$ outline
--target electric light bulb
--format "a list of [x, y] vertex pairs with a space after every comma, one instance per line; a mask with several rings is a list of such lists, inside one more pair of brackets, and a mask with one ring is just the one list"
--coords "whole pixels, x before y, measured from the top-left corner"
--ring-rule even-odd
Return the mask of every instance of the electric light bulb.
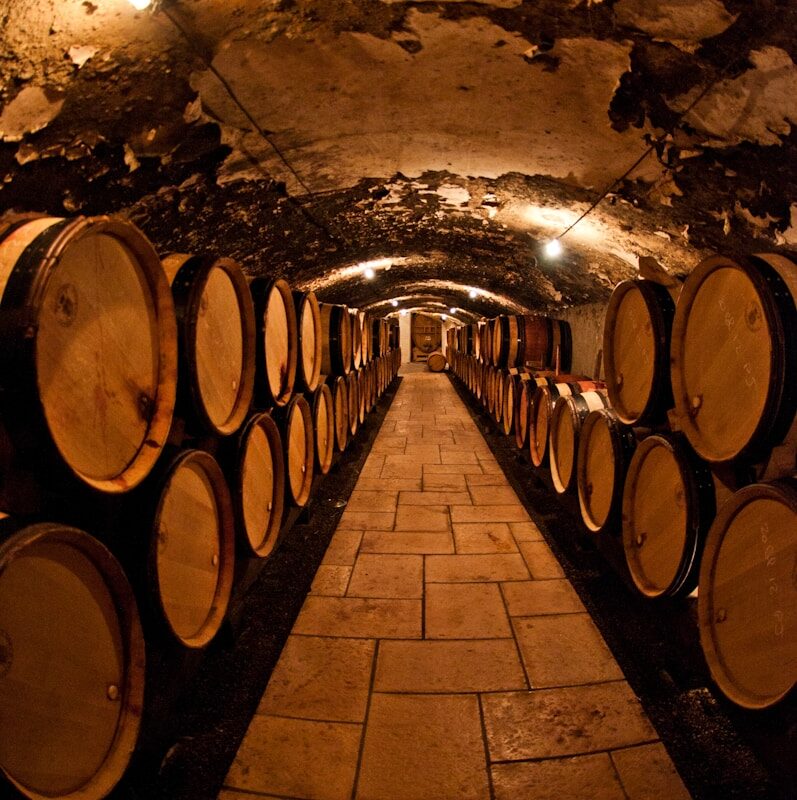
[[405, 316], [407, 315], [407, 311], [406, 309], [402, 309], [400, 312], [401, 316]]
[[451, 314], [455, 314], [457, 310], [455, 307], [453, 307], [449, 309], [449, 311]]
[[363, 272], [364, 277], [369, 280], [373, 279], [375, 276], [375, 272], [373, 268], [369, 267], [367, 267]]
[[394, 307], [397, 307], [398, 305], [398, 301], [394, 299], [394, 300], [391, 301], [391, 305]]
[[477, 293], [476, 289], [470, 289], [469, 293], [469, 297], [472, 299], [476, 298], [477, 297]]
[[137, 10], [141, 11], [147, 9], [151, 4], [151, 0], [128, 0], [133, 7]]
[[545, 248], [545, 253], [550, 257], [555, 257], [559, 256], [562, 252], [562, 246], [558, 239], [553, 239], [546, 243]]
[[441, 314], [440, 316], [442, 320], [446, 320], [447, 319], [447, 315], [445, 314]]

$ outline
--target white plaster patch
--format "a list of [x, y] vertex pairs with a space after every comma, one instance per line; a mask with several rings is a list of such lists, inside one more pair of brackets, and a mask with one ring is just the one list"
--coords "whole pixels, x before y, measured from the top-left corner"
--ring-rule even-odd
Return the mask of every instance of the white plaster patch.
[[675, 42], [695, 42], [718, 35], [726, 30], [736, 20], [736, 16], [730, 14], [719, 0], [620, 0], [613, 6], [617, 22], [621, 25], [634, 28], [657, 38]]
[[468, 204], [471, 198], [470, 192], [465, 188], [458, 185], [445, 183], [440, 185], [436, 191], [437, 194], [442, 200], [446, 204], [458, 207], [464, 206]]
[[790, 225], [781, 235], [780, 231], [776, 233], [776, 240], [778, 245], [784, 245], [797, 246], [797, 203], [792, 203], [790, 207]]
[[[766, 47], [749, 55], [754, 68], [731, 80], [722, 81], [710, 90], [684, 118], [688, 124], [708, 135], [710, 147], [726, 147], [749, 141], [764, 145], [777, 145], [781, 143], [780, 137], [788, 135], [792, 124], [797, 124], [797, 67], [786, 52], [776, 47]], [[691, 91], [674, 99], [669, 105], [676, 111], [685, 110], [701, 89], [697, 87]]]
[[[282, 36], [269, 42], [252, 40], [233, 42], [217, 55], [214, 63], [264, 128], [274, 132], [273, 138], [313, 191], [351, 186], [363, 178], [401, 174], [412, 177], [431, 169], [493, 178], [511, 172], [548, 175], [584, 186], [602, 186], [622, 172], [645, 150], [644, 129], [613, 130], [607, 111], [622, 74], [630, 68], [630, 44], [584, 38], [558, 40], [550, 55], [559, 60], [553, 69], [549, 63], [529, 63], [522, 57], [530, 42], [479, 17], [456, 21], [414, 10], [406, 17], [423, 47], [412, 55], [393, 42], [365, 34], [316, 31], [314, 41]], [[201, 94], [203, 105], [227, 123], [245, 130], [248, 124], [210, 73], [195, 74], [192, 84]], [[290, 177], [274, 154], [264, 153], [264, 168], [290, 184]]]
[[31, 86], [24, 89], [4, 108], [0, 118], [0, 139], [10, 142], [20, 141], [26, 134], [35, 132], [44, 128], [54, 120], [60, 112], [64, 102], [63, 98], [38, 86]]
[[88, 61], [95, 56], [98, 51], [97, 47], [82, 45], [74, 45], [68, 50], [68, 55], [73, 64], [79, 69]]

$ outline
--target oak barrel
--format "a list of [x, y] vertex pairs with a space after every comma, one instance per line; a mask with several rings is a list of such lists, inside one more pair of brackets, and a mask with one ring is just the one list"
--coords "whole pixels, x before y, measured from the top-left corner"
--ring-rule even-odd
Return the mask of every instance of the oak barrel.
[[313, 422], [315, 441], [316, 466], [322, 475], [326, 475], [331, 467], [334, 453], [335, 435], [335, 429], [334, 406], [332, 393], [328, 385], [322, 383], [315, 391], [313, 398]]
[[624, 485], [629, 463], [636, 447], [636, 438], [633, 428], [621, 423], [612, 409], [600, 408], [590, 412], [584, 420], [579, 436], [576, 466], [576, 477], [578, 496], [582, 519], [587, 529], [594, 533], [600, 533], [614, 528], [620, 520]]
[[550, 421], [549, 444], [551, 477], [556, 492], [561, 494], [573, 489], [575, 482], [579, 434], [584, 420], [591, 411], [608, 406], [608, 400], [604, 394], [597, 392], [586, 392], [578, 395], [561, 396], [555, 400]]
[[298, 331], [295, 304], [289, 284], [283, 278], [272, 281], [258, 277], [250, 285], [255, 304], [255, 313], [257, 325], [257, 369], [255, 399], [261, 405], [283, 407], [289, 402], [293, 393], [297, 370], [298, 356]]
[[285, 484], [285, 472], [282, 442], [279, 428], [269, 413], [259, 413], [252, 416], [243, 428], [240, 438], [238, 463], [235, 478], [231, 486], [239, 529], [243, 535], [244, 542], [251, 554], [261, 558], [268, 556], [276, 546], [280, 532], [284, 508]]
[[298, 341], [298, 352], [296, 382], [299, 388], [309, 392], [314, 392], [320, 383], [322, 360], [322, 347], [323, 335], [320, 308], [316, 295], [313, 291], [305, 292], [294, 291], [293, 294], [297, 319]]
[[201, 648], [212, 640], [222, 623], [232, 589], [234, 566], [234, 521], [231, 497], [220, 467], [212, 456], [201, 450], [185, 450], [170, 462], [162, 479], [153, 521], [150, 542], [149, 573], [154, 605], [171, 634], [183, 645], [190, 648]]
[[544, 465], [548, 456], [550, 421], [553, 409], [553, 404], [559, 396], [568, 396], [573, 393], [572, 387], [565, 383], [558, 383], [549, 384], [546, 379], [537, 379], [534, 384], [535, 388], [531, 396], [529, 412], [529, 430], [528, 435], [530, 460], [535, 467], [540, 467]]
[[623, 493], [622, 524], [624, 552], [632, 580], [639, 592], [648, 598], [689, 595], [696, 587], [702, 547], [716, 510], [713, 480], [707, 465], [695, 456], [682, 434], [654, 434], [644, 439], [639, 445], [630, 462]]
[[358, 370], [364, 362], [363, 353], [363, 344], [362, 331], [356, 309], [349, 312], [349, 321], [351, 329], [352, 355], [352, 370]]
[[437, 373], [445, 371], [447, 361], [445, 356], [441, 352], [436, 352], [429, 355], [427, 359], [427, 366], [429, 371]]
[[358, 404], [358, 419], [361, 426], [364, 422], [368, 411], [368, 375], [366, 370], [362, 367], [356, 372], [357, 382]]
[[178, 329], [179, 370], [177, 407], [178, 413], [196, 420], [206, 432], [227, 436], [239, 429], [248, 414], [254, 391], [256, 354], [254, 309], [250, 290], [240, 266], [232, 259], [182, 254], [171, 254], [163, 259], [163, 268], [171, 287]]
[[314, 433], [312, 413], [307, 401], [302, 395], [295, 395], [287, 407], [283, 437], [285, 456], [285, 469], [287, 478], [288, 498], [295, 506], [304, 507], [309, 500], [313, 479], [315, 452]]
[[168, 436], [175, 404], [177, 375], [177, 336], [172, 296], [158, 256], [145, 236], [128, 221], [106, 217], [66, 219], [49, 218], [19, 221], [5, 228], [0, 243], [0, 408], [20, 452], [35, 454], [37, 468], [51, 461], [94, 488], [107, 493], [125, 492], [139, 484], [150, 472]]
[[351, 369], [352, 357], [351, 328], [349, 324], [349, 314], [346, 306], [320, 303], [322, 335], [322, 373], [328, 376], [333, 375], [348, 375]]
[[346, 379], [341, 376], [332, 376], [328, 380], [333, 397], [334, 422], [335, 430], [335, 441], [337, 449], [341, 452], [345, 450], [348, 442], [349, 431], [348, 410], [348, 397]]
[[515, 407], [514, 420], [514, 426], [515, 442], [518, 449], [523, 450], [528, 443], [530, 410], [531, 398], [538, 385], [530, 380], [525, 380], [521, 379], [518, 382], [515, 392], [517, 399]]
[[355, 437], [359, 424], [359, 406], [360, 402], [359, 395], [359, 389], [357, 373], [353, 371], [348, 374], [346, 381], [347, 385], [348, 417], [350, 435]]
[[507, 436], [514, 431], [516, 407], [519, 391], [520, 380], [516, 374], [506, 374], [503, 380], [503, 401], [501, 422], [503, 433]]
[[[30, 798], [81, 798], [97, 800], [109, 794], [125, 772], [138, 737], [144, 694], [145, 668], [144, 640], [133, 592], [118, 562], [102, 544], [82, 531], [53, 523], [40, 523], [18, 530], [0, 542], [0, 771], [23, 794]], [[10, 520], [3, 521], [3, 533], [8, 533]]]
[[697, 453], [709, 462], [723, 462], [738, 458], [757, 460], [783, 439], [792, 424], [797, 406], [797, 313], [794, 306], [797, 293], [797, 266], [783, 256], [763, 255], [740, 263], [718, 255], [703, 260], [686, 279], [676, 307], [671, 344], [672, 386], [679, 423]]
[[794, 573], [797, 556], [797, 480], [789, 479], [767, 484], [754, 484], [743, 488], [721, 507], [706, 539], [700, 572], [700, 590], [698, 608], [701, 644], [713, 678], [724, 694], [741, 707], [756, 709], [772, 706], [790, 694], [797, 681], [797, 584]]

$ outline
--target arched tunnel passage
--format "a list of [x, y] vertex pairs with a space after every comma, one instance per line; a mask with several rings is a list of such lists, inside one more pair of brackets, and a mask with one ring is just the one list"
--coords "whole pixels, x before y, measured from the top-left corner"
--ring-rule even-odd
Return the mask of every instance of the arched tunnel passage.
[[[138, 225], [160, 254], [210, 254], [235, 259], [250, 280], [285, 278], [292, 289], [395, 322], [408, 335], [414, 315], [440, 322], [440, 332], [509, 314], [566, 321], [573, 338], [572, 385], [607, 377], [600, 358], [607, 304], [618, 282], [643, 276], [676, 288], [714, 253], [746, 262], [751, 253], [789, 254], [797, 245], [797, 107], [797, 7], [793, 0], [476, 0], [233, 0], [62, 0], [0, 0], [0, 237], [11, 215], [120, 215]], [[544, 614], [513, 584], [563, 580], [543, 541], [567, 567], [590, 612], [601, 595], [622, 622], [601, 630], [666, 735], [660, 732], [694, 796], [710, 800], [720, 779], [726, 796], [789, 797], [794, 779], [794, 700], [758, 717], [721, 699], [701, 660], [673, 658], [636, 668], [630, 630], [660, 655], [674, 643], [699, 654], [693, 603], [676, 606], [681, 628], [658, 605], [659, 639], [641, 604], [625, 618], [622, 597], [589, 537], [557, 542], [581, 524], [573, 496], [557, 506], [551, 489], [473, 397], [474, 374], [494, 392], [520, 390], [520, 376], [449, 351], [449, 381], [408, 364], [397, 395], [387, 363], [332, 380], [328, 400], [312, 395], [312, 415], [345, 408], [354, 444], [316, 498], [315, 517], [298, 520], [250, 617], [269, 653], [236, 650], [236, 619], [211, 648], [201, 694], [183, 717], [164, 716], [168, 747], [146, 751], [112, 797], [129, 800], [143, 785], [171, 800], [219, 788], [235, 755], [226, 729], [243, 736], [246, 724], [223, 715], [237, 688], [226, 683], [210, 703], [226, 664], [273, 669], [305, 596], [329, 536], [347, 542], [318, 571], [321, 596], [378, 605], [391, 599], [419, 609], [423, 636], [430, 597], [446, 594], [466, 619], [492, 607], [501, 623], [485, 637], [515, 647], [516, 670], [499, 686], [454, 683], [463, 697], [445, 730], [471, 730], [479, 771], [473, 796], [499, 798], [533, 795], [535, 769], [561, 787], [564, 759], [585, 754], [513, 749], [494, 732], [504, 713], [495, 692], [523, 693], [524, 704], [555, 690], [535, 654], [558, 651], [556, 630], [537, 648], [520, 643], [535, 625], [517, 618], [579, 617], [559, 642], [592, 636], [584, 611], [561, 584], [565, 613]], [[634, 775], [673, 777], [657, 744], [646, 744], [646, 727], [630, 749], [613, 742], [587, 757], [590, 782], [619, 797], [645, 796]], [[306, 710], [254, 716], [275, 728], [334, 726], [334, 743], [353, 755], [353, 782], [341, 796], [393, 798], [374, 777], [375, 754], [401, 752], [401, 746], [355, 746], [335, 725], [365, 728], [365, 719]], [[432, 695], [418, 660], [404, 689], [393, 691], [384, 673], [399, 646], [382, 632], [326, 637], [331, 628], [297, 636], [352, 640], [376, 696], [376, 719], [401, 694]], [[241, 774], [220, 797], [237, 800], [237, 789], [291, 797], [327, 796], [331, 786], [248, 785]], [[294, 412], [296, 440], [308, 441], [308, 409], [300, 402], [273, 413], [280, 426]], [[579, 688], [621, 681], [596, 644], [594, 670]], [[472, 634], [457, 627], [454, 650], [464, 654], [452, 672], [473, 661]], [[391, 397], [368, 418], [364, 408], [376, 384]], [[383, 552], [387, 533], [404, 538], [408, 552]], [[7, 489], [5, 438], [0, 437], [0, 498]], [[0, 682], [14, 651], [0, 634]], [[761, 316], [749, 307], [736, 317], [757, 331]], [[224, 446], [211, 437], [197, 445], [224, 460]], [[368, 513], [375, 529], [392, 514], [391, 531], [356, 528]], [[423, 520], [432, 530], [402, 530], [398, 518]], [[724, 330], [708, 327], [707, 342], [720, 353]], [[703, 394], [690, 393], [690, 416], [700, 419]], [[406, 588], [421, 563], [421, 594]], [[308, 463], [295, 463], [291, 474], [300, 484]], [[390, 561], [383, 582], [367, 574]], [[149, 401], [143, 392], [135, 414], [146, 417]], [[508, 737], [534, 728], [514, 720]], [[402, 337], [405, 362], [411, 355], [411, 336]], [[484, 572], [457, 573], [476, 560]], [[113, 702], [119, 687], [112, 681], [104, 692]], [[553, 256], [546, 246], [555, 238], [563, 251]], [[780, 451], [789, 472], [794, 451]], [[679, 737], [673, 718], [691, 731]]]

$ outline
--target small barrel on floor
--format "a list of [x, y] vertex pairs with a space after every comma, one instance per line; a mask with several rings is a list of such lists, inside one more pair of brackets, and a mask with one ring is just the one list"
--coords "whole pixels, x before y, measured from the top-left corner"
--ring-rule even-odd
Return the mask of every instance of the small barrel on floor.
[[429, 371], [437, 373], [442, 372], [445, 370], [447, 363], [446, 357], [440, 352], [436, 352], [429, 355], [426, 362]]

